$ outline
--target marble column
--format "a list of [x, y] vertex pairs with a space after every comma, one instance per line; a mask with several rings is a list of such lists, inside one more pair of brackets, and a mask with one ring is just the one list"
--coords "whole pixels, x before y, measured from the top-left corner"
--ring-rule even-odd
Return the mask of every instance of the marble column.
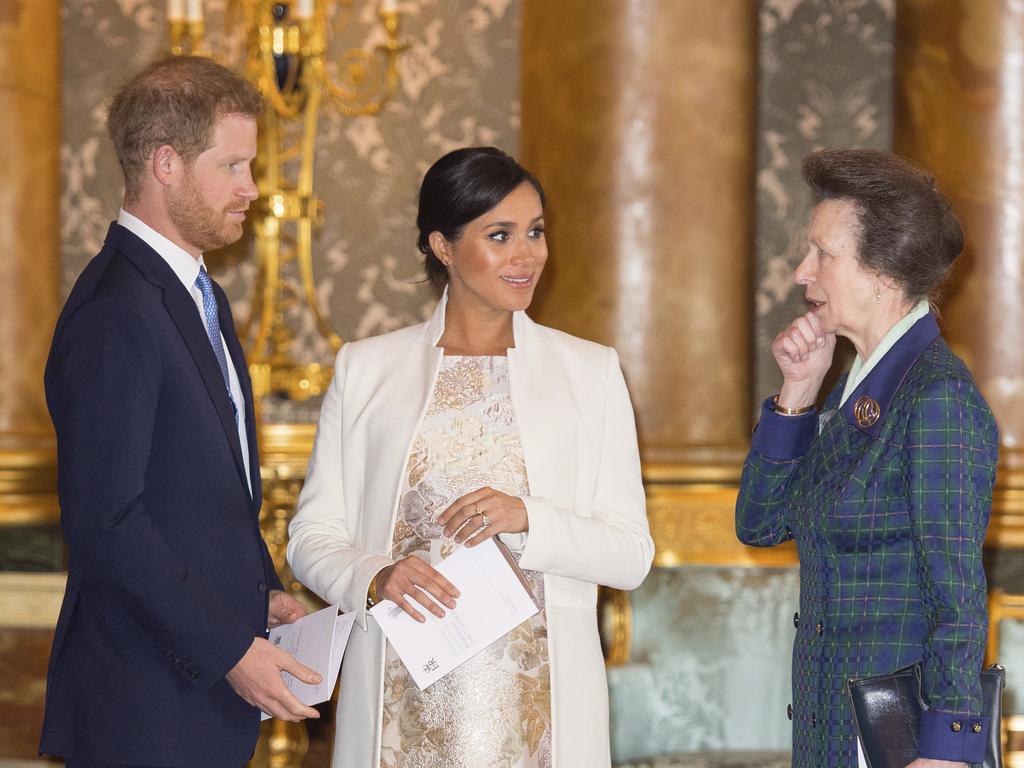
[[[656, 535], [708, 536], [719, 550], [732, 548], [732, 506], [739, 469], [749, 444], [752, 364], [752, 287], [757, 57], [757, 4], [741, 0], [700, 3], [605, 0], [524, 0], [521, 43], [522, 91], [521, 159], [541, 180], [548, 194], [547, 226], [550, 260], [531, 312], [540, 322], [617, 347], [634, 402]], [[661, 558], [686, 559], [679, 546], [658, 540]]]
[[59, 280], [58, 257], [59, 217], [60, 35], [59, 0], [6, 0], [0, 3], [0, 114], [0, 166], [4, 171], [0, 200], [3, 224], [0, 228], [0, 328], [0, 526], [40, 523], [55, 520], [55, 452], [52, 432], [43, 394], [42, 375], [52, 332], [59, 308]]
[[1024, 171], [1024, 7], [1011, 0], [900, 0], [897, 11], [895, 149], [933, 172], [962, 219], [968, 242], [942, 302], [941, 326], [953, 349], [967, 362], [996, 416], [1001, 436], [1001, 462], [990, 541], [1024, 547], [1024, 390]]

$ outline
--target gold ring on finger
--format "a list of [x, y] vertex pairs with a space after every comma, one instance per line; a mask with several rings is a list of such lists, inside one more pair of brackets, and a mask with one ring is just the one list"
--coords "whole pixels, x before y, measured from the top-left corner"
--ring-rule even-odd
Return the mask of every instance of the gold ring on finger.
[[487, 513], [481, 513], [481, 527], [485, 528], [490, 525], [490, 521], [486, 514]]

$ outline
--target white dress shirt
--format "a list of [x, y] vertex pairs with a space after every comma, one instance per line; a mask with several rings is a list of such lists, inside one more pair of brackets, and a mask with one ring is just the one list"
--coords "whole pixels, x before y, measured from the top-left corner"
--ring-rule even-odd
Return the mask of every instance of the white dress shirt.
[[[202, 293], [196, 283], [201, 267], [206, 267], [202, 255], [197, 259], [186, 251], [128, 212], [120, 209], [117, 222], [140, 238], [163, 258], [193, 298], [200, 318], [205, 329], [206, 325]], [[222, 334], [220, 334], [228, 362], [229, 390], [238, 415], [237, 425], [245, 471], [246, 482], [251, 496], [252, 492], [244, 401], [238, 376], [229, 354]]]

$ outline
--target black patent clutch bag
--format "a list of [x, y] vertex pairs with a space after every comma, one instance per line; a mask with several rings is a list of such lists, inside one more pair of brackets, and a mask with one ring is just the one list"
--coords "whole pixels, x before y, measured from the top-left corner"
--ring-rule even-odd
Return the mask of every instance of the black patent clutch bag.
[[[869, 768], [904, 768], [918, 757], [917, 739], [922, 713], [926, 709], [921, 697], [921, 665], [918, 663], [890, 674], [849, 680], [847, 684], [860, 743]], [[1001, 698], [1005, 680], [1005, 669], [997, 664], [981, 670], [982, 714], [990, 719], [991, 725], [983, 768], [1002, 768], [1001, 739]]]

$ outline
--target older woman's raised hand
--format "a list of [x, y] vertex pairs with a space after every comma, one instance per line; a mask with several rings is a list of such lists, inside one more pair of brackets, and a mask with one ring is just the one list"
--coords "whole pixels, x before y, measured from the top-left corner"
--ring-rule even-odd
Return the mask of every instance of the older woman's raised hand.
[[376, 591], [378, 598], [391, 600], [418, 622], [424, 622], [425, 618], [412, 604], [408, 598], [412, 599], [439, 618], [443, 618], [445, 614], [439, 603], [451, 609], [456, 607], [455, 601], [460, 595], [458, 589], [438, 571], [416, 555], [410, 555], [379, 571], [375, 578]]
[[520, 498], [509, 495], [488, 487], [483, 487], [456, 499], [438, 519], [438, 523], [444, 526], [444, 535], [468, 546], [474, 546], [499, 533], [520, 533], [528, 531], [528, 516], [525, 504]]
[[831, 365], [836, 342], [836, 335], [826, 331], [820, 318], [812, 310], [795, 319], [790, 325], [776, 336], [771, 345], [772, 352], [784, 378], [784, 383], [779, 395], [779, 404], [789, 408], [799, 408], [814, 404], [823, 380]]

